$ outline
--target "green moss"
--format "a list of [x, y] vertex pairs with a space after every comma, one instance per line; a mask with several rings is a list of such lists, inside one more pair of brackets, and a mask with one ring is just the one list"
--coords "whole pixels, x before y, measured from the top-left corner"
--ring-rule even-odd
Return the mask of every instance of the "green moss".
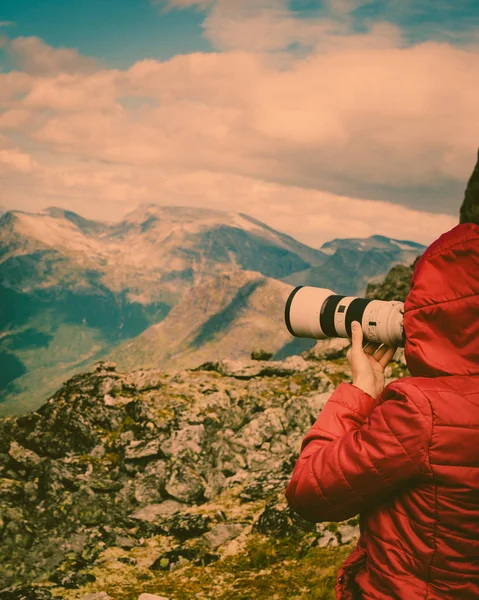
[[[194, 597], [210, 600], [266, 600], [285, 598], [292, 600], [333, 600], [337, 570], [351, 550], [352, 546], [344, 546], [320, 548], [310, 548], [304, 538], [277, 540], [253, 534], [242, 553], [203, 567], [190, 565], [170, 571], [150, 571], [124, 565], [116, 577], [112, 577], [113, 571], [106, 577], [102, 588], [115, 600], [136, 600], [141, 593], [153, 593], [181, 600], [189, 600]], [[95, 590], [100, 582], [98, 577]]]
[[345, 373], [340, 371], [341, 372], [329, 373], [328, 372], [327, 376], [330, 380], [332, 384], [336, 386], [345, 381], [350, 379], [350, 376]]

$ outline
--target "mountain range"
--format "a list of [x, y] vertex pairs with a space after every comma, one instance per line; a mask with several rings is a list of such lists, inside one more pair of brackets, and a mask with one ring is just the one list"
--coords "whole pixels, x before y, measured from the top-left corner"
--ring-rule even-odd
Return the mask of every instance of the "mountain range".
[[244, 357], [259, 346], [271, 353], [293, 354], [310, 346], [310, 341], [294, 340], [285, 330], [283, 320], [284, 303], [294, 284], [327, 287], [344, 294], [364, 294], [368, 281], [383, 277], [394, 264], [410, 264], [425, 248], [417, 243], [375, 236], [365, 239], [332, 240], [316, 250], [246, 215], [178, 206], [141, 205], [119, 222], [105, 222], [86, 219], [73, 212], [54, 207], [37, 214], [11, 210], [0, 217], [0, 370], [0, 413], [20, 412], [36, 406], [67, 377], [97, 360], [109, 356], [131, 368], [144, 365], [190, 368], [202, 361], [223, 356]]

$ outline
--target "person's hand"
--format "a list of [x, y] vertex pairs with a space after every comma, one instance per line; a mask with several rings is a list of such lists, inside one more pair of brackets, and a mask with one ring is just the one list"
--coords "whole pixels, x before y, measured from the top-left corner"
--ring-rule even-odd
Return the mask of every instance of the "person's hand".
[[372, 396], [376, 399], [380, 395], [384, 388], [384, 369], [393, 357], [397, 349], [384, 344], [368, 342], [363, 349], [363, 333], [362, 328], [359, 322], [355, 321], [352, 324], [352, 345], [347, 354], [347, 358], [352, 368], [353, 384]]

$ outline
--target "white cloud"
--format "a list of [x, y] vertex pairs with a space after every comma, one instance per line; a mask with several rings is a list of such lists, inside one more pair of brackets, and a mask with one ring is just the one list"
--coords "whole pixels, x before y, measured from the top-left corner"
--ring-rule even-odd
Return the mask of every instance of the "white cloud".
[[80, 55], [76, 50], [68, 48], [54, 48], [50, 46], [37, 37], [24, 37], [20, 36], [10, 41], [7, 47], [7, 51], [15, 65], [24, 72], [39, 75], [56, 75], [60, 72], [71, 73], [82, 73], [94, 71], [97, 67], [97, 63], [94, 59]]
[[[100, 69], [66, 73], [54, 49], [44, 55], [54, 57], [45, 69], [0, 74], [0, 131], [16, 142], [7, 148], [0, 145], [2, 170], [2, 205], [18, 204], [33, 209], [56, 203], [93, 215], [108, 216], [143, 201], [207, 206], [246, 212], [315, 245], [337, 236], [381, 234], [427, 242], [458, 220], [443, 213], [458, 213], [462, 192], [473, 165], [479, 131], [476, 90], [479, 73], [479, 54], [476, 49], [460, 50], [446, 44], [429, 43], [403, 48], [399, 31], [387, 24], [377, 24], [369, 33], [358, 36], [325, 36], [312, 55], [303, 58], [241, 51], [183, 55], [167, 61], [143, 60], [126, 70]], [[456, 186], [449, 199], [443, 190]]]
[[12, 173], [18, 173], [24, 175], [32, 173], [37, 167], [35, 160], [28, 154], [12, 144], [12, 143], [6, 136], [0, 135], [0, 174], [3, 176]]

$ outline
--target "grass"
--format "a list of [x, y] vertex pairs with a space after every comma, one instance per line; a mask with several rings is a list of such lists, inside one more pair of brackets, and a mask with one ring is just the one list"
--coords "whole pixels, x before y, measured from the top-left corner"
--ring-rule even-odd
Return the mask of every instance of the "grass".
[[206, 600], [334, 600], [336, 575], [338, 568], [352, 549], [350, 545], [321, 548], [310, 548], [305, 537], [276, 540], [256, 534], [249, 539], [243, 552], [207, 566], [194, 566], [190, 564], [171, 571], [153, 571], [133, 565], [127, 565], [125, 560], [118, 564], [105, 562], [94, 570], [98, 580], [81, 593], [104, 590], [115, 600], [136, 600], [141, 593], [151, 593], [165, 596], [172, 600], [188, 600], [195, 598]]

